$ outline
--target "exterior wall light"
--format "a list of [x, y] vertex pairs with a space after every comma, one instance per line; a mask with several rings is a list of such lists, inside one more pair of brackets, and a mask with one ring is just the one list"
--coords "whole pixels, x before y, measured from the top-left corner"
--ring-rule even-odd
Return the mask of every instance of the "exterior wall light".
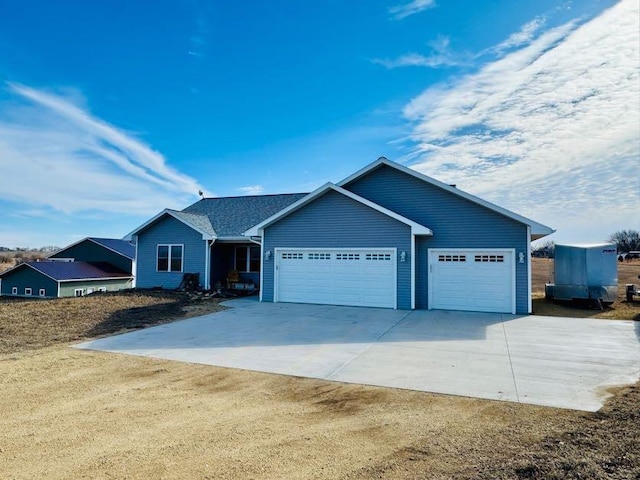
[[523, 264], [525, 260], [525, 254], [523, 252], [519, 252], [518, 257], [519, 255], [519, 263]]
[[266, 250], [268, 251], [265, 251], [264, 256], [266, 261], [269, 261], [271, 257], [272, 253], [270, 250]]
[[407, 253], [406, 251], [402, 251], [401, 253], [400, 251], [400, 262], [405, 262], [406, 260]]

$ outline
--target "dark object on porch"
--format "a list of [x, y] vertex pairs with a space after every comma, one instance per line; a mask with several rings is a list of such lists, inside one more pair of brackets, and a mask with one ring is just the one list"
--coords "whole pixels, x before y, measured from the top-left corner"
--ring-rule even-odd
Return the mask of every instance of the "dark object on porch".
[[227, 288], [228, 290], [237, 294], [248, 295], [256, 293], [256, 287], [252, 280], [247, 281], [243, 280], [240, 275], [238, 271], [232, 269], [227, 276]]
[[183, 290], [188, 292], [192, 292], [201, 290], [199, 279], [199, 273], [185, 273], [179, 286], [178, 285], [178, 290]]

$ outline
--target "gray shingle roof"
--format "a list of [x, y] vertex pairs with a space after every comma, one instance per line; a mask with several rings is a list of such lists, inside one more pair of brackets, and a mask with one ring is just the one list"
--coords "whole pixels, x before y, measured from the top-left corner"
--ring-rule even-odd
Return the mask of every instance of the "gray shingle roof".
[[216, 237], [216, 232], [212, 226], [210, 219], [206, 215], [194, 213], [188, 213], [184, 211], [179, 211], [171, 210], [171, 213], [186, 223], [191, 225], [208, 234]]
[[306, 193], [295, 193], [289, 194], [229, 197], [213, 198], [205, 198], [184, 209], [181, 213], [193, 214], [198, 217], [206, 216], [218, 238], [231, 237], [241, 237], [245, 231], [254, 226], [307, 195]]
[[24, 266], [30, 267], [58, 281], [80, 280], [93, 279], [116, 278], [129, 278], [131, 275], [105, 262], [94, 263], [82, 262], [74, 262], [43, 261], [41, 262], [27, 262], [11, 270], [3, 272], [2, 276]]
[[105, 247], [109, 249], [113, 250], [122, 255], [130, 259], [134, 259], [135, 255], [135, 245], [128, 241], [119, 239], [106, 238], [88, 237], [88, 239]]

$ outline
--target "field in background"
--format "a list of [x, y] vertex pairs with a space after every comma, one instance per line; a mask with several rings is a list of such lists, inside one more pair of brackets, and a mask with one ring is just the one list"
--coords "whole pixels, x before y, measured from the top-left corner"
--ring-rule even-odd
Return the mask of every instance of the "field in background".
[[635, 284], [640, 286], [639, 274], [640, 276], [640, 260], [636, 259], [630, 261], [618, 262], [618, 300], [609, 306], [605, 306], [603, 311], [586, 302], [581, 304], [577, 303], [548, 301], [544, 297], [544, 284], [553, 281], [553, 260], [544, 258], [532, 258], [532, 279], [533, 313], [537, 315], [573, 317], [588, 317], [627, 320], [640, 320], [640, 299], [633, 302], [626, 302], [625, 284]]
[[18, 263], [25, 261], [35, 261], [43, 258], [51, 252], [29, 251], [0, 251], [0, 273], [13, 267]]
[[[222, 309], [215, 299], [168, 292], [126, 292], [50, 300], [0, 297], [0, 478], [259, 478], [404, 479], [425, 478], [470, 479], [599, 479], [640, 477], [640, 384], [610, 391], [616, 395], [596, 414], [527, 405], [339, 383], [98, 352], [69, 349], [69, 342], [149, 326]], [[534, 291], [543, 290], [549, 262], [534, 258]], [[640, 266], [640, 262], [621, 268], [623, 281]], [[582, 309], [591, 316], [603, 313]], [[576, 315], [576, 308], [563, 312]]]

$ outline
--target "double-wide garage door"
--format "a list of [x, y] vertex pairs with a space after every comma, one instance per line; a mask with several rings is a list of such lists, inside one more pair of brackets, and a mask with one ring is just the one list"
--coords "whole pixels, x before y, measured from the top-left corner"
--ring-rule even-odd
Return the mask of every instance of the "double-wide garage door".
[[286, 302], [379, 307], [396, 308], [396, 249], [288, 249], [276, 251], [275, 296], [277, 301]]
[[430, 308], [437, 309], [511, 313], [515, 313], [515, 281], [514, 254], [512, 250], [457, 250], [431, 249], [429, 253], [429, 262]]

